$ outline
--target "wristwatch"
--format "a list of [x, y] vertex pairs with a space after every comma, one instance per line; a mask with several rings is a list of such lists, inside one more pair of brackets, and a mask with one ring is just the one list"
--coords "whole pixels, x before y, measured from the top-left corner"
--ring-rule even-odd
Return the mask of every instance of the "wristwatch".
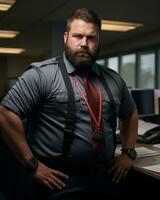
[[39, 164], [38, 160], [34, 157], [33, 157], [28, 161], [27, 162], [25, 167], [28, 173], [34, 173], [37, 169]]
[[122, 153], [127, 155], [133, 160], [135, 160], [137, 156], [137, 152], [136, 151], [134, 148], [122, 148]]

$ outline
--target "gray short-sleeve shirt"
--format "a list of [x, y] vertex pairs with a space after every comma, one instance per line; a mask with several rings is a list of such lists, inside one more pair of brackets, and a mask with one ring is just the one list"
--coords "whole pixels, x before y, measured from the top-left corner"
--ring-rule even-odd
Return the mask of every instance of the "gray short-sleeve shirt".
[[[10, 109], [22, 118], [27, 118], [29, 122], [29, 128], [27, 132], [28, 143], [32, 150], [37, 156], [51, 159], [62, 154], [63, 137], [64, 135], [63, 131], [65, 124], [65, 115], [67, 112], [67, 106], [68, 98], [66, 88], [57, 62], [55, 58], [53, 58], [42, 62], [32, 63], [31, 65], [19, 78], [17, 82], [8, 93], [5, 98], [1, 101], [1, 105]], [[88, 165], [92, 164], [95, 160], [95, 155], [92, 149], [91, 143], [92, 137], [92, 129], [90, 117], [88, 109], [84, 101], [74, 83], [72, 82], [73, 89], [75, 94], [76, 112], [76, 119], [74, 131], [75, 136], [70, 150], [69, 157], [75, 161]], [[128, 117], [135, 109], [135, 104], [129, 93], [125, 84], [121, 77], [115, 72], [109, 69], [105, 69], [104, 77], [108, 83], [114, 98], [117, 116], [119, 116], [122, 120]], [[105, 143], [104, 160], [110, 160], [114, 153], [114, 135], [113, 128], [110, 122], [112, 111], [111, 103], [106, 91], [101, 84], [103, 98], [102, 119], [105, 138]], [[74, 74], [75, 68], [69, 63], [64, 54], [63, 55], [68, 74], [75, 77], [79, 83], [85, 94], [85, 91], [82, 81], [78, 76]], [[92, 78], [95, 84], [95, 77], [100, 75], [99, 71], [102, 68], [95, 64], [92, 69], [95, 75]]]

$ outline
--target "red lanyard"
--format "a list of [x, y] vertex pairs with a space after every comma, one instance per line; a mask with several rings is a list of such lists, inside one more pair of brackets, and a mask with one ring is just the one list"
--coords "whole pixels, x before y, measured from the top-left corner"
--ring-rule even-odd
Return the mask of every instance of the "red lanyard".
[[80, 93], [86, 104], [93, 119], [95, 123], [97, 129], [100, 129], [101, 128], [102, 112], [102, 93], [99, 79], [97, 77], [97, 83], [99, 98], [99, 111], [98, 120], [97, 120], [93, 111], [86, 97], [81, 88], [79, 84], [75, 78], [71, 76], [71, 78], [75, 84]]

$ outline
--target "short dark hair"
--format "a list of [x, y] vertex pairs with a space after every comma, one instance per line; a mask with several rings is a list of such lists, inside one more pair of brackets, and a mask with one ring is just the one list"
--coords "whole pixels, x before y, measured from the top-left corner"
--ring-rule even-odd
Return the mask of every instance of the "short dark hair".
[[70, 29], [71, 24], [75, 19], [79, 19], [82, 20], [86, 22], [95, 24], [98, 28], [99, 32], [101, 29], [101, 21], [97, 14], [93, 11], [86, 8], [80, 8], [76, 10], [68, 17], [66, 29], [67, 33]]

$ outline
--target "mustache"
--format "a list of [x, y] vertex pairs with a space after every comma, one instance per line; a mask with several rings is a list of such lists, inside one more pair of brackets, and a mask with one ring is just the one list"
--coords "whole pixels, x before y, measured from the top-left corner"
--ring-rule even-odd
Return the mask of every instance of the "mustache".
[[90, 56], [94, 56], [87, 50], [79, 50], [74, 53], [76, 54], [86, 54]]

